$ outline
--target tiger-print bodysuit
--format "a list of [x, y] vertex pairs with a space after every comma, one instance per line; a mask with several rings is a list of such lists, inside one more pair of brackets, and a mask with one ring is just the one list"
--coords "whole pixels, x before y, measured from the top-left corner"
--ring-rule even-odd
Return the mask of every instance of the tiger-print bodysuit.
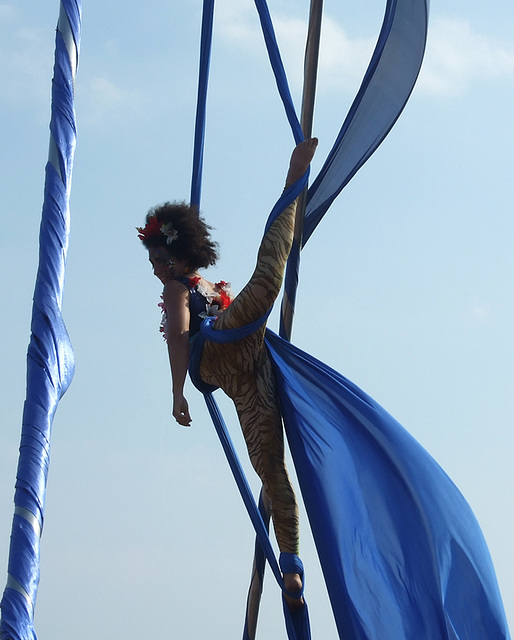
[[[269, 499], [276, 537], [281, 552], [299, 554], [299, 521], [297, 501], [285, 464], [283, 428], [276, 387], [270, 360], [264, 341], [265, 325], [248, 337], [233, 343], [218, 344], [206, 340], [199, 369], [200, 377], [207, 383], [221, 388], [234, 402], [248, 449], [250, 459], [262, 482]], [[280, 214], [264, 235], [259, 249], [256, 268], [250, 280], [229, 306], [216, 320], [215, 329], [232, 329], [244, 326], [262, 317], [271, 307], [279, 294], [287, 260], [292, 244], [296, 203], [292, 204]]]

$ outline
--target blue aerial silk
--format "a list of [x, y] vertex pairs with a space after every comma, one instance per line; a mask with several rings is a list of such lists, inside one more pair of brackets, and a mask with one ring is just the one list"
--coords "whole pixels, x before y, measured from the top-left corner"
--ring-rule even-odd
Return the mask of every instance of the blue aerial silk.
[[[200, 330], [193, 338], [191, 345], [191, 353], [189, 369], [190, 376], [194, 384], [204, 395], [205, 401], [242, 498], [257, 535], [255, 563], [258, 580], [261, 584], [264, 571], [264, 557], [266, 558], [275, 577], [282, 590], [284, 590], [282, 575], [268, 535], [268, 520], [264, 521], [262, 515], [263, 510], [257, 506], [240, 463], [221, 412], [213, 396], [215, 388], [203, 382], [199, 375], [199, 369], [203, 346], [206, 339], [218, 342], [228, 342], [242, 339], [257, 330], [267, 320], [270, 310], [266, 315], [250, 324], [233, 330], [216, 331], [212, 327], [215, 317], [205, 318]], [[283, 605], [285, 623], [289, 640], [311, 640], [309, 617], [307, 604], [298, 611], [291, 613], [284, 600]], [[275, 205], [269, 217], [266, 230], [274, 219], [292, 202], [299, 196], [307, 183], [308, 171], [301, 178], [284, 192]], [[244, 640], [250, 639], [248, 609], [244, 632]]]
[[40, 259], [34, 294], [30, 342], [27, 360], [27, 389], [24, 409], [19, 461], [16, 480], [15, 503], [8, 567], [8, 579], [1, 603], [0, 640], [35, 640], [36, 636], [33, 625], [34, 610], [39, 580], [39, 560], [40, 538], [43, 525], [46, 483], [49, 461], [51, 426], [59, 401], [71, 382], [74, 370], [74, 357], [67, 331], [61, 316], [61, 307], [69, 230], [69, 201], [73, 160], [75, 147], [75, 119], [73, 101], [73, 86], [78, 60], [81, 24], [81, 5], [79, 0], [62, 0], [57, 28], [52, 99], [51, 135], [49, 158], [46, 168], [44, 200], [40, 233]]
[[203, 166], [203, 156], [205, 132], [207, 92], [208, 86], [214, 15], [214, 0], [204, 0], [203, 6], [202, 21], [198, 87], [194, 142], [193, 149], [193, 167], [191, 184], [190, 205], [199, 209], [200, 204]]
[[328, 590], [339, 634], [345, 640], [506, 640], [510, 637], [492, 562], [480, 528], [469, 506], [455, 485], [437, 463], [409, 433], [375, 401], [339, 373], [267, 330], [266, 343], [273, 362], [287, 436]]
[[333, 146], [319, 174], [309, 189], [303, 235], [303, 247], [336, 197], [379, 146], [403, 111], [417, 80], [425, 52], [428, 23], [429, 0], [387, 0], [383, 24], [373, 55], [361, 85]]
[[[477, 521], [459, 491], [428, 453], [380, 406], [341, 375], [268, 331], [266, 342], [274, 364], [287, 435], [325, 577], [340, 637], [349, 640], [503, 640], [510, 638], [492, 562]], [[381, 143], [401, 113], [417, 80], [425, 49], [429, 0], [387, 0], [383, 25], [365, 77], [322, 170], [309, 190], [302, 247], [307, 241], [335, 198]], [[211, 390], [202, 389], [264, 552], [278, 581], [276, 561], [270, 551], [266, 531], [252, 497], [246, 494], [245, 481]], [[255, 0], [277, 87], [296, 143], [302, 138], [265, 0]], [[285, 291], [293, 307], [297, 282], [300, 246], [293, 246], [286, 274]], [[285, 614], [289, 639], [310, 639], [307, 614], [300, 624], [292, 624]], [[290, 201], [282, 198], [274, 209], [267, 225]], [[226, 335], [227, 341], [243, 337], [233, 330]], [[213, 338], [207, 325], [202, 329], [208, 340]], [[192, 359], [198, 363], [201, 354], [198, 347]], [[255, 565], [262, 565], [257, 552]]]
[[[402, 112], [411, 94], [420, 70], [425, 50], [428, 25], [429, 0], [387, 0], [383, 24], [370, 62], [360, 87], [331, 150], [321, 170], [308, 191], [301, 247], [295, 239], [288, 262], [285, 278], [285, 293], [293, 311], [299, 275], [300, 252], [336, 197], [380, 145]], [[293, 105], [266, 1], [255, 0], [268, 53], [277, 86], [294, 139], [298, 143], [302, 138], [302, 132]], [[280, 335], [286, 335], [285, 327], [281, 321]]]
[[[324, 574], [339, 635], [345, 640], [510, 640], [510, 636], [491, 558], [477, 521], [461, 493], [437, 463], [409, 433], [377, 403], [342, 375], [267, 329], [266, 346], [272, 359], [286, 433]], [[213, 317], [206, 320], [193, 341], [190, 372], [193, 381], [204, 397], [262, 548], [280, 585], [281, 579], [265, 527], [250, 491], [221, 414], [212, 394], [215, 389], [202, 382], [198, 373], [203, 341], [227, 342], [242, 339], [266, 321], [266, 316], [240, 329], [215, 331]], [[284, 606], [289, 640], [311, 639], [307, 607], [292, 617]], [[268, 225], [305, 182], [306, 176], [282, 195], [268, 221]]]

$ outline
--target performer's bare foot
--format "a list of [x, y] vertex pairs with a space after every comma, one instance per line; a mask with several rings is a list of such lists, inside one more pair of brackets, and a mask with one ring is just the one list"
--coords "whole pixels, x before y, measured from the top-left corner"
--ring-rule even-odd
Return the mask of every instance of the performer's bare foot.
[[287, 176], [286, 183], [286, 187], [290, 186], [304, 174], [308, 167], [315, 153], [318, 142], [318, 138], [310, 138], [298, 144], [293, 151], [290, 162], [289, 170]]
[[[302, 588], [302, 581], [300, 575], [296, 573], [285, 573], [283, 576], [285, 589], [292, 593], [300, 591]], [[284, 597], [288, 607], [291, 612], [297, 611], [304, 606], [304, 601], [303, 597], [298, 598], [294, 598], [284, 593]]]

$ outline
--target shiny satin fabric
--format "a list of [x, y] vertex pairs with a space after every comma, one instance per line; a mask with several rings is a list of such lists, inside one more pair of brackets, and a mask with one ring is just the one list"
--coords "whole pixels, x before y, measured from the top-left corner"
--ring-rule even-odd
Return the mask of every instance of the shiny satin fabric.
[[480, 528], [471, 509], [456, 486], [437, 463], [407, 431], [375, 401], [342, 375], [269, 331], [266, 340], [273, 362], [287, 436], [329, 594], [340, 637], [346, 640], [493, 640], [506, 640], [510, 637], [492, 561]]
[[70, 385], [74, 371], [74, 357], [67, 331], [61, 315], [61, 306], [69, 230], [69, 202], [72, 169], [75, 146], [74, 77], [78, 62], [81, 19], [81, 6], [78, 0], [62, 0], [56, 37], [54, 76], [52, 86], [52, 106], [50, 151], [46, 171], [44, 200], [40, 233], [40, 259], [34, 294], [30, 341], [27, 360], [27, 388], [24, 408], [19, 460], [16, 480], [15, 503], [8, 566], [8, 579], [1, 603], [0, 640], [34, 640], [36, 636], [33, 624], [34, 610], [39, 580], [40, 535], [43, 527], [46, 485], [48, 470], [52, 421], [60, 399]]

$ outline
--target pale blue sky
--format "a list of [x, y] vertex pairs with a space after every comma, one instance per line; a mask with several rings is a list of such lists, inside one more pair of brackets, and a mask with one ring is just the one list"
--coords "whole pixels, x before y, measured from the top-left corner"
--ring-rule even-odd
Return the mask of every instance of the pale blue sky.
[[[194, 425], [186, 430], [172, 423], [166, 352], [158, 331], [160, 289], [134, 232], [149, 207], [166, 199], [188, 199], [201, 1], [144, 2], [84, 1], [82, 50], [76, 89], [78, 137], [71, 207], [72, 227], [63, 312], [76, 353], [77, 373], [54, 422], [36, 625], [39, 640], [134, 639], [141, 637], [224, 640], [241, 637], [254, 535], [198, 393], [189, 389]], [[304, 251], [293, 339], [297, 344], [332, 365], [374, 397], [414, 434], [456, 482], [476, 513], [491, 550], [510, 623], [514, 626], [514, 519], [512, 506], [514, 385], [513, 196], [514, 8], [510, 0], [482, 3], [433, 1], [426, 62], [411, 100], [389, 137], [337, 200]], [[0, 159], [2, 233], [0, 237], [1, 358], [0, 447], [0, 565], [6, 567], [22, 409], [32, 293], [37, 263], [37, 240], [48, 139], [49, 102], [58, 1], [20, 0], [0, 3], [0, 114], [3, 132]], [[251, 0], [218, 0], [210, 91], [202, 208], [221, 245], [222, 259], [210, 275], [229, 280], [238, 291], [250, 273], [267, 213], [281, 190], [293, 141], [276, 94]], [[357, 90], [377, 36], [385, 1], [326, 2], [315, 133], [321, 140], [313, 171], [319, 170]], [[309, 2], [269, 0], [295, 98], [299, 102], [303, 43]], [[305, 517], [302, 536], [313, 637], [327, 640], [337, 637]], [[279, 590], [270, 578], [266, 584], [259, 638], [284, 639]], [[257, 488], [230, 405], [221, 401], [253, 486]]]

